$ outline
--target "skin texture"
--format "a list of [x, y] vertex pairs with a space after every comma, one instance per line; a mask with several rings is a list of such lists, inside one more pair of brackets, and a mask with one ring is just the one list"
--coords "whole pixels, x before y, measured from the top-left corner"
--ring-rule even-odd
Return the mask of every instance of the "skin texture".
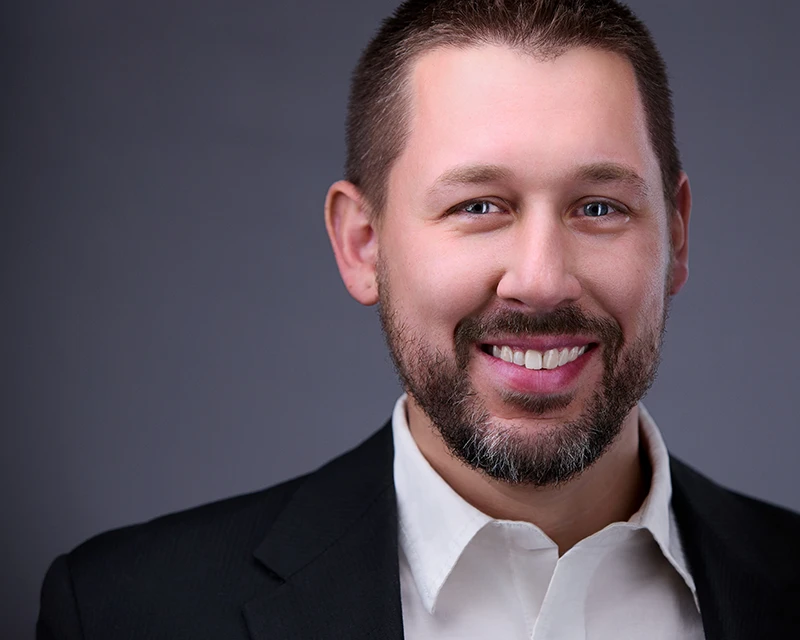
[[[357, 188], [343, 180], [331, 186], [326, 203], [326, 223], [342, 278], [353, 298], [366, 305], [381, 301], [393, 353], [425, 385], [423, 352], [455, 367], [459, 327], [474, 321], [511, 316], [535, 321], [568, 313], [616, 327], [623, 342], [615, 346], [604, 332], [582, 331], [578, 337], [556, 331], [483, 330], [463, 364], [463, 374], [496, 432], [514, 434], [518, 442], [536, 448], [566, 433], [567, 426], [586, 417], [605, 380], [613, 353], [622, 358], [645, 346], [645, 361], [655, 367], [668, 298], [682, 287], [688, 275], [688, 226], [691, 198], [685, 174], [676, 186], [678, 211], [667, 211], [657, 160], [651, 147], [632, 66], [618, 54], [579, 47], [547, 62], [505, 47], [489, 46], [462, 49], [446, 48], [425, 53], [411, 72], [412, 110], [410, 139], [390, 172], [386, 209], [373, 219]], [[408, 405], [409, 427], [421, 451], [443, 478], [468, 501], [493, 517], [534, 522], [556, 541], [562, 551], [611, 522], [628, 519], [639, 507], [648, 485], [640, 460], [636, 405], [621, 416], [609, 442], [583, 472], [556, 483], [507, 482], [464, 464], [448, 446], [437, 427], [412, 393]], [[514, 344], [512, 340], [540, 349], [556, 343], [593, 344], [570, 376], [532, 375], [501, 364], [480, 352], [481, 343]], [[599, 201], [609, 204], [604, 216], [590, 216]]]

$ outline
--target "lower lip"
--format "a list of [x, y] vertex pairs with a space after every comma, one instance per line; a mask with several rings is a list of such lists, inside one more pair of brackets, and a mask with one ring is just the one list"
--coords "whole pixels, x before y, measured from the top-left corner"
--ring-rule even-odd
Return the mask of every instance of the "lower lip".
[[479, 366], [487, 368], [490, 376], [500, 387], [508, 390], [531, 394], [563, 394], [574, 390], [576, 380], [592, 358], [596, 350], [590, 349], [575, 360], [571, 362], [553, 369], [545, 369], [535, 370], [511, 363], [487, 354], [481, 349], [476, 347], [479, 357]]

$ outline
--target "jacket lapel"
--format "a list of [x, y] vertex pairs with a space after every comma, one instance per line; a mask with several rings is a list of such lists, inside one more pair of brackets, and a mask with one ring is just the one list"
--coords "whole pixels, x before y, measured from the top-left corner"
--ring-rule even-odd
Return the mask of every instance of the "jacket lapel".
[[253, 640], [331, 638], [399, 640], [403, 637], [398, 561], [396, 501], [393, 480], [393, 449], [391, 428], [388, 424], [362, 445], [308, 476], [292, 497], [254, 554], [281, 581], [266, 589], [245, 605], [244, 614]]
[[671, 464], [673, 483], [673, 507], [683, 545], [696, 585], [706, 640], [750, 640], [754, 638], [800, 637], [800, 622], [797, 611], [800, 594], [797, 582], [790, 584], [782, 578], [783, 569], [778, 562], [772, 564], [771, 559], [780, 557], [782, 545], [775, 538], [775, 527], [763, 519], [769, 514], [760, 512], [753, 507], [753, 501], [722, 488], [673, 458]]

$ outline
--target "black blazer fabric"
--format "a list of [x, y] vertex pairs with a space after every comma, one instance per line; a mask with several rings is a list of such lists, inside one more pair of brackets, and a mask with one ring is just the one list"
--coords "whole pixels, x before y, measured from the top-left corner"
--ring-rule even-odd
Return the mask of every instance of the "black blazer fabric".
[[[38, 640], [168, 640], [239, 639], [262, 640], [362, 639], [401, 640], [403, 633], [398, 567], [396, 503], [393, 480], [393, 447], [389, 423], [367, 441], [317, 471], [263, 491], [226, 500], [99, 535], [53, 561], [43, 584], [37, 632]], [[687, 557], [696, 583], [707, 640], [800, 639], [800, 515], [726, 490], [672, 458], [673, 506]]]

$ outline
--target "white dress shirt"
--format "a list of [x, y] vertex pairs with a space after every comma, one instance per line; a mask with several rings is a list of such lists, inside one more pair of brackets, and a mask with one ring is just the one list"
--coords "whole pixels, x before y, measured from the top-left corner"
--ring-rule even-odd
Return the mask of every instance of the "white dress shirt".
[[640, 437], [653, 469], [650, 490], [640, 510], [627, 522], [614, 523], [576, 544], [559, 558], [557, 545], [538, 527], [530, 523], [492, 519], [465, 501], [441, 478], [422, 455], [408, 429], [405, 395], [396, 402], [392, 421], [395, 450], [394, 476], [398, 500], [401, 596], [406, 640], [473, 639], [512, 640], [521, 639], [544, 640], [700, 640], [704, 637], [694, 583], [684, 557], [671, 506], [671, 484], [667, 449], [653, 420], [640, 404]]

